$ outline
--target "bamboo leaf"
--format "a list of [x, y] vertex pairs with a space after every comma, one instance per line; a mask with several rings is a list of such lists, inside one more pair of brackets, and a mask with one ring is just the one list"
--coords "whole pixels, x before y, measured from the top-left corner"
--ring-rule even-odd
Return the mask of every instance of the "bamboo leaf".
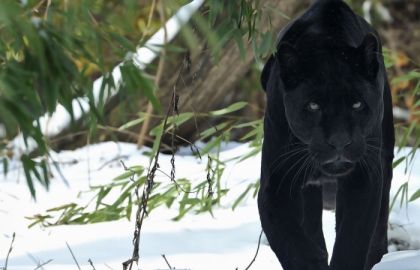
[[242, 192], [234, 202], [232, 206], [232, 210], [235, 210], [236, 208], [243, 200], [249, 192], [253, 186], [253, 184], [251, 184], [243, 191], [245, 192]]
[[412, 194], [409, 200], [409, 202], [411, 202], [418, 199], [419, 197], [420, 199], [420, 189], [419, 189], [413, 194]]
[[407, 158], [405, 157], [401, 157], [393, 162], [392, 166], [393, 170], [395, 168], [402, 162]]
[[232, 104], [226, 108], [219, 110], [210, 112], [211, 115], [215, 116], [219, 116], [227, 114], [240, 110], [246, 106], [249, 103], [241, 101], [243, 102], [237, 102]]

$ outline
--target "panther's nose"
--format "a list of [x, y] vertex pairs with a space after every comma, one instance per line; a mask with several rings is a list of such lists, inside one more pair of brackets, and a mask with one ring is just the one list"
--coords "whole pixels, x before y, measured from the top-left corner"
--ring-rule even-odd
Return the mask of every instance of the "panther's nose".
[[336, 150], [340, 151], [347, 147], [348, 146], [353, 142], [351, 137], [349, 135], [341, 133], [342, 134], [335, 134], [332, 136], [327, 140], [327, 144], [331, 146]]

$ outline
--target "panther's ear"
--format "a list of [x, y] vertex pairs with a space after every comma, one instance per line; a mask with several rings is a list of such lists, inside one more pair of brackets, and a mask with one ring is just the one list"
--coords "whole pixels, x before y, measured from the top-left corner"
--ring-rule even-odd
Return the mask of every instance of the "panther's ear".
[[264, 90], [265, 92], [267, 89], [267, 84], [269, 79], [272, 66], [274, 61], [274, 57], [272, 56], [270, 56], [270, 57], [264, 66], [261, 75], [260, 80], [262, 87]]
[[378, 59], [379, 51], [379, 43], [376, 37], [373, 33], [368, 33], [364, 38], [362, 42], [357, 49], [360, 57], [359, 63], [362, 68], [362, 72], [370, 79], [375, 78], [379, 69], [379, 57]]
[[279, 64], [280, 70], [280, 76], [285, 84], [288, 86], [292, 86], [292, 84], [298, 81], [297, 79], [299, 72], [300, 61], [299, 60], [299, 55], [295, 48], [288, 43], [284, 42], [278, 46], [276, 56]]

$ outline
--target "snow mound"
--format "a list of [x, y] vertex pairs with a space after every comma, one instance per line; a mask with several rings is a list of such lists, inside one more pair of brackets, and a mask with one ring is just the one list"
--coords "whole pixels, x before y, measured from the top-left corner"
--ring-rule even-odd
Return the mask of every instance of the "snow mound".
[[[68, 186], [61, 180], [59, 174], [53, 172], [58, 178], [52, 180], [49, 193], [38, 187], [38, 198], [36, 202], [31, 199], [20, 164], [16, 162], [10, 163], [10, 173], [6, 176], [0, 173], [0, 268], [4, 266], [14, 231], [17, 235], [8, 262], [8, 270], [21, 270], [34, 269], [42, 263], [48, 263], [39, 269], [52, 270], [78, 269], [66, 244], [69, 244], [82, 269], [93, 269], [87, 260], [92, 259], [96, 269], [122, 269], [121, 263], [129, 258], [132, 252], [132, 235], [135, 222], [126, 220], [79, 226], [74, 225], [45, 228], [35, 227], [28, 229], [29, 221], [23, 217], [40, 213], [44, 213], [46, 209], [70, 202], [87, 203], [91, 197], [80, 195], [79, 191], [88, 189], [89, 185], [104, 183], [124, 172], [120, 159], [128, 166], [149, 164], [149, 157], [143, 154], [149, 149], [138, 150], [134, 144], [108, 142], [89, 146], [72, 151], [65, 151], [53, 154], [53, 159], [60, 164], [62, 174], [68, 181]], [[212, 216], [208, 214], [195, 215], [187, 214], [179, 223], [170, 220], [177, 214], [177, 209], [157, 209], [145, 220], [141, 240], [139, 269], [169, 269], [161, 255], [165, 254], [172, 267], [179, 269], [206, 270], [245, 269], [252, 259], [257, 248], [258, 238], [261, 230], [256, 201], [251, 195], [246, 197], [235, 211], [231, 210], [232, 201], [247, 188], [248, 184], [258, 180], [260, 172], [260, 155], [238, 162], [231, 159], [252, 151], [247, 144], [230, 143], [223, 146], [219, 160], [226, 161], [221, 186], [231, 189], [219, 207], [215, 209]], [[420, 199], [401, 206], [398, 200], [391, 212], [389, 232], [391, 253], [385, 256], [380, 264], [375, 266], [373, 270], [420, 270], [420, 251], [397, 251], [403, 249], [420, 249]], [[176, 156], [177, 176], [195, 180], [206, 179], [206, 158], [200, 160], [191, 155], [188, 149], [184, 149]], [[400, 185], [409, 180], [408, 191], [409, 197], [420, 188], [420, 161], [418, 157], [406, 175], [402, 165], [395, 169], [391, 196], [395, 195]], [[269, 246], [263, 243], [255, 262], [250, 269], [282, 269]], [[332, 253], [335, 235], [335, 214], [330, 211], [323, 211], [323, 226], [328, 252]], [[160, 168], [169, 173], [171, 156], [160, 155]], [[397, 154], [397, 158], [404, 155], [408, 152], [404, 150]], [[156, 176], [165, 179], [164, 173]]]
[[414, 251], [402, 251], [390, 253], [385, 255], [382, 260], [380, 264], [376, 265], [372, 270], [420, 270], [420, 250]]

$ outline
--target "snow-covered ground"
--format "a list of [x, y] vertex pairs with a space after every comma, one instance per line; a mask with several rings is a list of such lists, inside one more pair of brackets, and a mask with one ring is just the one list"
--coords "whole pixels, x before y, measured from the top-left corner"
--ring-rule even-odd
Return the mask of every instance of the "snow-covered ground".
[[[65, 151], [54, 156], [55, 160], [60, 162], [63, 174], [69, 182], [69, 186], [65, 185], [58, 175], [52, 182], [49, 193], [38, 187], [36, 203], [30, 197], [23, 173], [18, 163], [12, 163], [7, 177], [0, 176], [0, 270], [4, 265], [14, 231], [16, 236], [8, 263], [8, 270], [33, 269], [78, 269], [66, 244], [69, 245], [82, 269], [94, 269], [87, 260], [91, 259], [96, 269], [122, 269], [122, 262], [130, 258], [132, 251], [133, 222], [122, 220], [113, 222], [79, 226], [60, 226], [47, 228], [35, 227], [28, 229], [30, 222], [25, 217], [44, 212], [49, 208], [71, 202], [86, 202], [91, 195], [78, 196], [80, 190], [87, 190], [90, 184], [105, 183], [124, 172], [119, 160], [123, 160], [127, 166], [148, 164], [149, 158], [136, 149], [132, 144], [107, 142], [86, 147], [73, 151]], [[250, 195], [235, 211], [231, 210], [232, 202], [248, 185], [258, 179], [260, 170], [260, 155], [241, 162], [233, 161], [227, 162], [222, 182], [230, 191], [223, 199], [220, 207], [214, 210], [214, 218], [207, 213], [199, 215], [187, 214], [180, 222], [174, 222], [170, 219], [176, 215], [177, 209], [160, 208], [154, 211], [146, 220], [142, 231], [139, 269], [169, 269], [161, 254], [165, 254], [171, 266], [177, 269], [231, 269], [245, 269], [253, 258], [261, 229], [255, 200]], [[411, 270], [420, 269], [420, 251], [415, 250], [420, 248], [420, 199], [400, 208], [396, 203], [390, 217], [390, 236], [392, 244], [389, 249], [394, 251], [403, 248], [414, 249], [409, 251], [393, 252], [385, 256], [382, 263], [374, 267], [375, 270]], [[177, 178], [185, 177], [199, 181], [204, 180], [206, 175], [206, 160], [200, 161], [183, 149], [176, 157]], [[404, 163], [394, 171], [392, 194], [396, 193], [400, 185], [409, 179], [409, 196], [420, 188], [420, 158], [416, 159], [409, 176], [404, 174]], [[267, 245], [263, 243], [255, 262], [250, 269], [282, 269], [275, 256]], [[324, 230], [328, 249], [331, 253], [335, 235], [334, 229], [335, 221], [333, 212], [323, 211]], [[251, 150], [246, 144], [229, 143], [222, 149], [220, 160], [228, 160]], [[161, 169], [170, 173], [170, 156], [161, 155]], [[162, 181], [171, 181], [160, 174]], [[41, 268], [36, 266], [45, 262], [49, 262]], [[403, 150], [399, 155], [404, 155]]]

